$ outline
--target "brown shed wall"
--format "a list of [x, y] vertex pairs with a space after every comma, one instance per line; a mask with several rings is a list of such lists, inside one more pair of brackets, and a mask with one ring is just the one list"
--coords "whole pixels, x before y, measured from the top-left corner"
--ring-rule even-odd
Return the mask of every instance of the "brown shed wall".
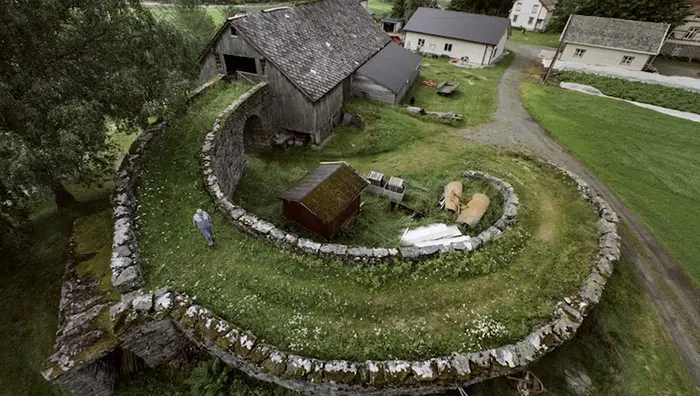
[[346, 221], [359, 214], [360, 209], [361, 195], [353, 200], [332, 222], [325, 224], [315, 214], [310, 211], [302, 204], [298, 202], [283, 200], [283, 209], [287, 219], [293, 221], [303, 228], [315, 233], [329, 240], [342, 226]]

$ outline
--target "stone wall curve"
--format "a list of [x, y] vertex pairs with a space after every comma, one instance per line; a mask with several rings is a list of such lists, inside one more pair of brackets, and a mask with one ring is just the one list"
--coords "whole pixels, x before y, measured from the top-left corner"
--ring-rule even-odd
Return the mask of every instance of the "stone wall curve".
[[202, 159], [204, 183], [218, 210], [238, 229], [283, 249], [293, 250], [315, 255], [324, 259], [336, 259], [353, 263], [377, 263], [395, 259], [406, 260], [419, 260], [433, 258], [441, 254], [455, 252], [468, 254], [488, 243], [499, 239], [505, 231], [517, 224], [518, 216], [519, 198], [511, 185], [491, 175], [477, 171], [465, 171], [462, 176], [488, 182], [501, 194], [504, 209], [500, 218], [492, 225], [468, 242], [459, 242], [446, 246], [385, 248], [381, 247], [349, 246], [341, 244], [317, 242], [286, 231], [256, 216], [245, 209], [234, 204], [231, 198], [244, 171], [246, 163], [243, 130], [247, 120], [256, 115], [255, 111], [268, 93], [265, 83], [260, 83], [251, 89], [228, 106], [217, 118], [211, 131], [205, 138], [202, 150]]
[[[134, 345], [134, 353], [160, 353], [163, 335], [161, 329], [167, 329], [169, 339], [181, 338], [200, 346], [214, 356], [254, 377], [291, 389], [313, 394], [421, 395], [470, 384], [519, 371], [573, 337], [584, 319], [595, 305], [599, 303], [604, 287], [620, 257], [620, 238], [617, 232], [618, 217], [605, 200], [600, 197], [578, 176], [553, 164], [532, 158], [562, 174], [574, 182], [581, 196], [598, 216], [599, 251], [577, 293], [559, 301], [549, 319], [537, 327], [526, 337], [515, 343], [488, 350], [459, 353], [422, 360], [385, 360], [375, 361], [323, 360], [296, 355], [261, 342], [255, 335], [224, 320], [185, 295], [163, 289], [153, 292], [131, 291], [141, 285], [141, 269], [135, 230], [136, 199], [133, 190], [148, 142], [165, 127], [163, 123], [146, 131], [137, 139], [118, 172], [116, 193], [113, 202], [115, 221], [114, 243], [112, 256], [113, 284], [122, 294], [122, 300], [110, 311], [115, 327], [115, 333], [124, 345]], [[207, 137], [202, 153], [206, 172], [207, 189], [226, 215], [238, 210], [240, 222], [263, 233], [271, 232], [266, 223], [246, 223], [246, 213], [227, 200], [216, 179], [214, 160], [211, 156], [216, 136], [212, 132]], [[252, 97], [260, 104], [264, 103], [265, 84], [259, 84], [227, 108], [215, 125], [220, 125], [221, 118], [240, 108], [241, 103]], [[127, 269], [133, 267], [138, 276], [131, 282], [117, 283]], [[490, 176], [476, 171], [467, 171], [464, 176], [486, 178]], [[234, 179], [241, 176], [234, 173], [226, 176]], [[512, 191], [512, 186], [504, 185], [505, 191]], [[137, 352], [136, 348], [145, 344], [145, 348]], [[149, 331], [138, 331], [145, 325]], [[510, 200], [517, 207], [519, 202]], [[239, 160], [246, 161], [242, 154]]]

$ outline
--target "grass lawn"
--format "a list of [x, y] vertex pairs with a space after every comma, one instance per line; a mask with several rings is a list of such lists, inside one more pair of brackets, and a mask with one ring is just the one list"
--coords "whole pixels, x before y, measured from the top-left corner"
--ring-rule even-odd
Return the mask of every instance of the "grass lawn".
[[520, 30], [516, 29], [512, 29], [511, 36], [509, 40], [520, 43], [541, 46], [556, 48], [559, 44], [560, 33], [545, 33], [528, 31], [524, 33]]
[[393, 2], [385, 2], [381, 0], [369, 0], [368, 5], [368, 9], [373, 11], [376, 13], [376, 17], [381, 19], [381, 18], [389, 16], [391, 12], [393, 6]]
[[[450, 64], [448, 59], [425, 57], [422, 62], [420, 75], [411, 89], [404, 97], [405, 104], [409, 103], [411, 97], [415, 97], [415, 105], [433, 111], [453, 112], [464, 115], [464, 119], [457, 124], [461, 126], [471, 126], [490, 121], [491, 118], [497, 107], [498, 96], [497, 91], [498, 84], [503, 73], [513, 60], [514, 55], [510, 54], [493, 67], [478, 69], [470, 69], [458, 67]], [[443, 97], [437, 94], [435, 88], [426, 86], [420, 83], [425, 80], [432, 80], [438, 83], [445, 81], [455, 81], [460, 84], [457, 90], [449, 97]]]
[[[366, 130], [340, 129], [335, 139], [317, 155], [316, 159], [342, 159], [392, 175], [410, 175], [419, 181], [430, 177], [447, 181], [465, 169], [481, 169], [513, 183], [521, 199], [520, 224], [497, 242], [468, 258], [457, 254], [414, 265], [409, 263], [365, 268], [358, 268], [284, 251], [237, 231], [212, 208], [211, 200], [203, 189], [199, 165], [199, 148], [217, 113], [236, 98], [245, 87], [221, 85], [206, 93], [182, 118], [171, 123], [168, 133], [154, 141], [138, 192], [140, 203], [141, 251], [148, 288], [167, 286], [196, 296], [200, 302], [235, 323], [252, 330], [267, 341], [293, 352], [323, 358], [418, 358], [499, 345], [522, 337], [551, 312], [557, 299], [575, 292], [589, 269], [589, 262], [597, 250], [594, 214], [565, 180], [514, 154], [467, 143], [450, 128], [421, 121], [395, 107], [356, 102], [349, 104], [350, 111], [363, 113], [369, 126]], [[197, 206], [212, 212], [217, 247], [209, 250], [190, 220]], [[490, 335], [475, 331], [475, 327], [490, 328]], [[309, 155], [302, 150], [279, 156]]]
[[557, 71], [555, 81], [562, 81], [578, 83], [592, 86], [598, 89], [607, 95], [615, 97], [659, 106], [678, 110], [700, 114], [700, 94], [683, 89], [668, 87], [660, 85], [633, 81], [584, 73], [568, 71]]
[[[176, 10], [176, 7], [155, 6], [147, 7], [155, 17], [159, 19], [164, 19], [169, 20], [173, 18], [173, 14]], [[212, 19], [217, 28], [226, 20], [225, 16], [221, 8], [217, 7], [206, 7], [206, 11]]]
[[686, 272], [700, 286], [700, 245], [697, 230], [697, 220], [700, 216], [700, 162], [697, 154], [700, 150], [700, 124], [664, 115], [626, 103], [558, 89], [553, 87], [528, 83], [523, 85], [522, 92], [525, 104], [530, 114], [585, 163], [614, 190], [619, 197], [637, 213], [675, 257]]

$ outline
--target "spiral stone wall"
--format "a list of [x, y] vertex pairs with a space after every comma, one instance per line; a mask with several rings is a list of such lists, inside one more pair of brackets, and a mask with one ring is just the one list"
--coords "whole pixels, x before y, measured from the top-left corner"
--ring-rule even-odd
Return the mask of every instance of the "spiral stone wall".
[[[183, 346], [193, 342], [212, 355], [256, 378], [310, 394], [422, 395], [473, 383], [523, 370], [530, 364], [573, 337], [583, 320], [599, 301], [608, 278], [612, 275], [614, 263], [620, 258], [619, 238], [617, 231], [618, 218], [606, 201], [599, 197], [577, 176], [550, 163], [540, 164], [563, 174], [575, 183], [581, 196], [598, 215], [599, 253], [590, 265], [590, 273], [574, 295], [564, 297], [556, 305], [551, 316], [519, 342], [488, 350], [456, 353], [417, 361], [397, 360], [363, 361], [323, 360], [297, 355], [262, 342], [256, 335], [221, 318], [189, 297], [166, 289], [151, 291], [135, 290], [140, 284], [142, 275], [135, 224], [137, 202], [133, 189], [148, 141], [165, 126], [161, 125], [138, 139], [119, 171], [117, 193], [113, 202], [116, 221], [112, 259], [113, 285], [122, 292], [121, 301], [109, 308], [115, 334], [122, 346], [132, 351], [154, 367], [173, 358]], [[262, 92], [265, 85], [258, 85], [229, 107], [216, 122], [220, 127], [207, 136], [203, 153], [206, 185], [217, 206], [225, 215], [266, 238], [276, 233], [274, 242], [319, 254], [333, 248], [326, 245], [296, 238], [253, 216], [224, 198], [233, 191], [223, 192], [218, 180], [215, 156], [226, 151], [236, 152], [234, 146], [216, 151], [215, 144], [225, 145], [215, 134], [235, 130], [237, 123], [244, 119], [242, 104], [251, 97], [263, 104]], [[509, 184], [501, 182], [499, 189], [504, 199], [504, 214], [481, 241], [500, 238], [502, 227], [511, 226], [517, 217], [518, 200]], [[238, 155], [240, 170], [220, 170], [223, 180], [236, 183], [244, 168], [244, 154], [241, 150]], [[492, 182], [497, 179], [477, 171], [468, 171], [464, 176], [480, 178]], [[125, 282], [123, 274], [130, 267], [136, 275]], [[411, 255], [398, 251], [394, 256], [404, 259], [413, 259]], [[383, 258], [385, 252], [372, 250], [370, 257]], [[349, 249], [345, 253], [354, 260], [359, 257]], [[70, 364], [60, 369], [65, 373], [71, 370]]]

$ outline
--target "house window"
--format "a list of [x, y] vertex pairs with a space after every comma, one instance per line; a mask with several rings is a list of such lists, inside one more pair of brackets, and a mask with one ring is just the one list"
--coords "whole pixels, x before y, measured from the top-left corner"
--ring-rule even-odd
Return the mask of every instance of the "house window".
[[418, 47], [420, 47], [424, 46], [425, 43], [425, 39], [421, 38], [419, 38], [418, 41]]
[[539, 6], [540, 5], [537, 4], [533, 5], [532, 9], [532, 13], [537, 13], [539, 10]]
[[586, 52], [588, 50], [577, 48], [574, 53], [573, 57], [578, 58], [582, 58]]
[[620, 64], [621, 65], [626, 66], [630, 66], [634, 60], [635, 58], [636, 57], [628, 56], [623, 56], [622, 60]]
[[452, 50], [452, 44], [448, 43], [445, 43], [444, 47], [444, 51], [449, 52]]
[[521, 4], [520, 2], [516, 4], [516, 8], [515, 9], [516, 11], [520, 11], [522, 7], [522, 2]]
[[513, 15], [513, 20], [514, 24], [516, 21], [517, 23], [518, 15]]
[[530, 17], [528, 20], [528, 25], [532, 25], [532, 24], [534, 21], [534, 17]]
[[683, 40], [694, 40], [696, 36], [700, 30], [700, 28], [696, 27], [692, 27], [687, 31], [683, 37]]
[[231, 26], [230, 28], [230, 32], [231, 36], [237, 36], [237, 32], [235, 28], [236, 27]]

